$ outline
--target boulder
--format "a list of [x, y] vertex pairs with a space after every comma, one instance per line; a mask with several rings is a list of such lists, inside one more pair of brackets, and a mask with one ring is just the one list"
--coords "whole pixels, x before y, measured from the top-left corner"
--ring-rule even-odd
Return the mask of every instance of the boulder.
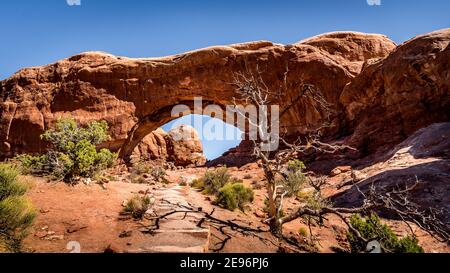
[[168, 157], [167, 146], [166, 137], [167, 139], [167, 134], [162, 128], [158, 128], [158, 129], [154, 131], [143, 139], [141, 143], [137, 146], [133, 154], [133, 158], [136, 160], [154, 160], [167, 161]]
[[132, 161], [156, 161], [160, 163], [170, 163], [177, 167], [198, 166], [203, 166], [206, 162], [206, 158], [203, 152], [202, 144], [197, 132], [192, 126], [182, 125], [173, 129], [167, 134], [161, 127], [147, 136], [143, 140], [136, 148], [132, 156]]
[[182, 125], [178, 127], [171, 130], [166, 137], [167, 145], [167, 152], [169, 156], [169, 160], [173, 162], [177, 166], [203, 166], [206, 162], [206, 158], [203, 152], [203, 147], [197, 132], [193, 127], [186, 125]]

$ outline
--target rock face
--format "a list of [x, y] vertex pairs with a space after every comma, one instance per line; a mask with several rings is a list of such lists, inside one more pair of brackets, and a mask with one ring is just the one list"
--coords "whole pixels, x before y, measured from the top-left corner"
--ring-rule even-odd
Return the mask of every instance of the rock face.
[[203, 166], [206, 162], [206, 158], [203, 152], [202, 144], [196, 130], [190, 126], [182, 125], [178, 127], [171, 130], [166, 138], [167, 142], [167, 149], [169, 156], [169, 160], [173, 162], [177, 166], [187, 166], [191, 165], [198, 166]]
[[169, 157], [167, 149], [167, 144], [166, 139], [168, 136], [166, 132], [160, 128], [145, 137], [142, 141], [135, 149], [132, 157], [136, 160], [157, 160], [166, 161]]
[[[359, 171], [365, 178], [358, 185], [362, 191], [367, 191], [371, 185], [375, 185], [380, 190], [388, 190], [397, 186], [401, 187], [414, 184], [417, 178], [420, 182], [417, 188], [411, 193], [410, 200], [418, 204], [424, 209], [437, 208], [446, 210], [442, 216], [447, 223], [450, 219], [450, 171], [450, 123], [439, 123], [421, 129], [387, 153], [384, 158], [379, 159], [380, 163], [375, 164]], [[361, 195], [356, 188], [349, 188], [334, 197], [334, 201], [337, 206], [353, 206], [362, 202]]]
[[[244, 72], [259, 70], [268, 88], [282, 92], [279, 104], [285, 112], [281, 118], [281, 128], [291, 135], [306, 134], [321, 125], [328, 114], [319, 112], [305, 99], [297, 100], [302, 83], [313, 84], [320, 90], [329, 104], [333, 105], [331, 116], [331, 126], [326, 136], [332, 139], [347, 137], [346, 141], [368, 153], [381, 145], [399, 142], [419, 128], [438, 121], [446, 121], [449, 117], [449, 52], [450, 30], [446, 29], [416, 38], [398, 47], [386, 37], [382, 35], [348, 32], [330, 33], [307, 39], [291, 45], [282, 45], [264, 41], [233, 45], [212, 47], [169, 57], [145, 59], [133, 59], [96, 52], [83, 53], [47, 66], [23, 69], [10, 78], [0, 82], [0, 156], [5, 157], [24, 152], [40, 152], [46, 148], [38, 136], [45, 130], [51, 127], [59, 117], [70, 115], [82, 123], [103, 119], [110, 123], [113, 140], [105, 145], [114, 150], [121, 150], [121, 157], [129, 159], [137, 145], [152, 132], [164, 124], [172, 120], [171, 111], [174, 105], [183, 104], [191, 106], [195, 97], [202, 97], [205, 104], [215, 103], [222, 106], [230, 104], [236, 95], [232, 82], [236, 72]], [[160, 140], [157, 136], [149, 136], [147, 149], [155, 155], [166, 156], [152, 145]], [[385, 126], [387, 120], [391, 126]]]
[[340, 97], [340, 101], [345, 110], [345, 116], [352, 134], [349, 144], [360, 148], [369, 154], [375, 151], [381, 146], [388, 144], [397, 144], [412, 134], [417, 130], [435, 122], [450, 121], [450, 29], [448, 29], [421, 36], [406, 42], [385, 58], [369, 61], [359, 75], [345, 87]]
[[164, 162], [171, 162], [176, 166], [186, 167], [189, 166], [201, 166], [205, 165], [206, 161], [201, 141], [195, 129], [189, 126], [183, 125], [173, 129], [167, 133], [162, 129], [160, 128], [145, 137], [141, 143], [136, 147], [132, 156], [132, 159], [137, 160], [154, 160]]
[[[195, 97], [202, 97], [205, 103], [230, 104], [236, 95], [232, 84], [235, 73], [259, 68], [267, 85], [274, 89], [279, 89], [281, 81], [286, 83], [286, 90], [281, 103], [287, 105], [298, 96], [300, 83], [309, 83], [317, 86], [329, 102], [339, 109], [339, 98], [343, 89], [361, 69], [365, 61], [385, 57], [395, 48], [395, 44], [383, 35], [356, 33], [331, 33], [312, 38], [292, 45], [282, 45], [264, 41], [233, 45], [212, 47], [169, 57], [148, 59], [133, 59], [96, 52], [83, 53], [47, 66], [23, 69], [10, 78], [0, 82], [0, 152], [3, 157], [23, 152], [39, 152], [46, 148], [38, 136], [45, 130], [52, 126], [59, 117], [69, 115], [82, 123], [104, 118], [110, 124], [113, 141], [107, 144], [112, 149], [118, 150], [122, 146], [122, 156], [129, 157], [142, 139], [159, 127], [173, 119], [171, 115], [172, 106], [180, 104], [190, 105]], [[319, 123], [324, 114], [307, 107], [308, 102], [300, 100], [287, 110], [282, 119], [282, 125], [292, 133], [304, 133]], [[334, 118], [334, 124], [340, 124], [337, 114]]]

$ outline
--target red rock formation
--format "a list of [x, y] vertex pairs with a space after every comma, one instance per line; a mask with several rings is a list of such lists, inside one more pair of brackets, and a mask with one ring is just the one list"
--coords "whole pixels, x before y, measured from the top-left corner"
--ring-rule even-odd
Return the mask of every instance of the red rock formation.
[[[392, 149], [381, 158], [376, 161], [380, 162], [358, 171], [363, 178], [358, 185], [359, 189], [366, 192], [373, 184], [381, 191], [385, 191], [399, 186], [412, 185], [418, 179], [420, 183], [409, 196], [410, 200], [420, 205], [423, 209], [436, 208], [445, 210], [442, 216], [443, 220], [448, 223], [450, 218], [450, 177], [450, 123], [437, 123], [421, 129], [414, 133], [404, 141]], [[358, 189], [349, 185], [340, 193], [333, 197], [333, 200], [337, 206], [356, 206], [362, 202], [361, 194]]]
[[177, 166], [203, 166], [206, 162], [206, 158], [203, 152], [202, 144], [196, 130], [190, 126], [182, 125], [178, 127], [171, 130], [166, 137], [168, 158], [171, 161]]
[[[320, 36], [292, 45], [281, 45], [268, 42], [256, 42], [227, 46], [213, 47], [168, 57], [149, 59], [132, 59], [95, 52], [83, 53], [47, 66], [24, 69], [18, 72], [10, 78], [1, 82], [0, 125], [0, 152], [3, 157], [22, 152], [38, 152], [46, 148], [38, 137], [42, 132], [53, 125], [58, 117], [70, 115], [82, 123], [92, 120], [105, 119], [111, 126], [111, 131], [114, 141], [108, 144], [117, 150], [129, 136], [124, 154], [129, 156], [139, 142], [151, 132], [172, 119], [170, 112], [172, 106], [181, 103], [189, 103], [195, 96], [201, 96], [205, 100], [223, 105], [228, 104], [235, 95], [233, 87], [229, 84], [232, 80], [235, 72], [259, 68], [267, 84], [272, 88], [278, 88], [281, 81], [287, 76], [288, 93], [284, 95], [283, 104], [296, 97], [300, 82], [315, 84], [332, 104], [337, 105], [341, 91], [360, 70], [364, 61], [385, 56], [396, 47], [386, 36], [357, 33], [334, 33]], [[319, 121], [320, 115], [299, 102], [288, 113], [283, 119], [283, 124], [292, 132], [304, 132]]]
[[[334, 105], [333, 128], [327, 133], [334, 138], [355, 133], [348, 141], [358, 147], [368, 147], [367, 151], [390, 142], [399, 142], [420, 127], [436, 121], [448, 120], [449, 51], [450, 30], [444, 30], [416, 38], [397, 48], [393, 42], [381, 35], [354, 33], [330, 33], [311, 38], [292, 45], [281, 45], [268, 42], [256, 42], [234, 45], [213, 47], [168, 57], [148, 59], [133, 59], [94, 52], [80, 54], [47, 66], [23, 69], [10, 78], [0, 82], [0, 153], [3, 157], [22, 152], [39, 152], [46, 148], [39, 137], [42, 132], [53, 125], [58, 117], [69, 115], [83, 123], [93, 120], [106, 119], [110, 125], [113, 141], [106, 144], [114, 150], [123, 147], [121, 155], [128, 157], [143, 138], [162, 125], [173, 119], [170, 115], [172, 106], [182, 103], [189, 105], [195, 97], [201, 96], [206, 103], [229, 104], [235, 95], [233, 86], [229, 84], [233, 79], [234, 73], [259, 68], [268, 87], [277, 91], [286, 78], [287, 91], [282, 94], [281, 107], [289, 105], [296, 96], [301, 83], [313, 84], [322, 91], [327, 101]], [[292, 135], [306, 133], [322, 122], [323, 114], [309, 107], [307, 102], [300, 100], [294, 104], [282, 118], [282, 125]]]
[[397, 144], [419, 129], [436, 122], [450, 121], [450, 28], [417, 37], [401, 45], [387, 57], [367, 62], [363, 70], [350, 84], [345, 87], [340, 99], [341, 104], [345, 107], [345, 112], [349, 128], [353, 134], [349, 142], [353, 146], [364, 148], [366, 153], [374, 152], [381, 146], [388, 144]]
[[167, 144], [166, 139], [168, 136], [166, 132], [163, 129], [159, 128], [144, 138], [140, 144], [136, 147], [133, 153], [132, 158], [136, 160], [157, 160], [166, 161], [169, 157], [167, 149]]
[[132, 161], [147, 160], [156, 160], [162, 162], [171, 162], [176, 166], [186, 167], [191, 166], [203, 166], [206, 162], [206, 158], [203, 152], [202, 144], [197, 132], [193, 127], [185, 125], [181, 125], [166, 133], [163, 129], [159, 128], [144, 138], [143, 140], [135, 149], [132, 156]]

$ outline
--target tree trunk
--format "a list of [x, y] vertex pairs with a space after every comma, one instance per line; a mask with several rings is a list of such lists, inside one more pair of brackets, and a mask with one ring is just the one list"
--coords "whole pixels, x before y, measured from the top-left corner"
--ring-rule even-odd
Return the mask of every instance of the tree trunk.
[[279, 218], [277, 217], [275, 217], [275, 218], [271, 220], [270, 225], [270, 229], [272, 234], [278, 238], [282, 238], [283, 234], [282, 229], [282, 224]]

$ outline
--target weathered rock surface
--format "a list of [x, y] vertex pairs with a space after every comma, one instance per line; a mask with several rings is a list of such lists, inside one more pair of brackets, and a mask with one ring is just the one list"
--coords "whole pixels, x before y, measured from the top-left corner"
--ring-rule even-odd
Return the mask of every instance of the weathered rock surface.
[[206, 158], [203, 152], [203, 147], [197, 132], [192, 126], [182, 125], [178, 127], [171, 130], [166, 138], [167, 142], [167, 149], [169, 156], [169, 160], [173, 162], [177, 166], [203, 166], [206, 162]]
[[163, 162], [172, 162], [176, 166], [186, 167], [189, 166], [203, 166], [206, 162], [206, 158], [203, 152], [202, 144], [197, 132], [192, 126], [182, 125], [173, 129], [167, 133], [162, 129], [160, 128], [145, 137], [141, 143], [136, 148], [132, 156], [133, 160], [155, 160]]
[[349, 142], [367, 154], [375, 151], [381, 146], [388, 144], [397, 144], [419, 129], [436, 122], [450, 121], [450, 28], [417, 37], [401, 45], [387, 57], [382, 59], [369, 61], [359, 75], [344, 88], [340, 101], [344, 108], [349, 127], [353, 133]]
[[168, 135], [163, 129], [159, 128], [150, 134], [145, 137], [142, 141], [135, 149], [132, 156], [136, 160], [157, 160], [166, 161], [169, 157], [167, 149], [167, 144], [166, 139]]
[[[410, 195], [410, 200], [421, 206], [424, 209], [435, 208], [444, 210], [442, 217], [447, 223], [450, 219], [450, 123], [438, 123], [419, 130], [403, 142], [398, 145], [383, 157], [379, 159], [378, 163], [357, 171], [365, 177], [361, 181], [357, 181], [359, 188], [363, 191], [367, 191], [371, 185], [375, 185], [381, 192], [397, 187], [413, 186], [417, 178], [420, 183]], [[361, 195], [356, 188], [348, 187], [341, 193], [335, 196], [334, 200], [337, 205], [346, 206], [353, 206], [362, 202]]]
[[[339, 98], [343, 89], [360, 71], [365, 61], [386, 57], [395, 48], [395, 44], [383, 35], [356, 33], [329, 33], [291, 45], [282, 45], [264, 41], [226, 46], [217, 46], [163, 58], [133, 59], [96, 52], [83, 53], [47, 66], [23, 69], [10, 78], [0, 82], [0, 153], [3, 157], [22, 152], [39, 152], [46, 148], [38, 136], [45, 130], [52, 126], [59, 117], [69, 115], [83, 123], [93, 120], [106, 119], [110, 125], [113, 142], [106, 144], [114, 150], [123, 146], [122, 155], [128, 158], [144, 137], [172, 119], [170, 113], [172, 106], [182, 103], [189, 105], [195, 97], [202, 97], [205, 102], [223, 105], [231, 104], [232, 98], [236, 96], [232, 84], [234, 73], [259, 68], [268, 87], [278, 90], [284, 79], [288, 90], [283, 94], [282, 107], [290, 104], [297, 96], [301, 82], [316, 85], [337, 111], [332, 124], [338, 125], [342, 122], [339, 118]], [[311, 109], [306, 101], [300, 100], [293, 105], [282, 118], [282, 124], [291, 133], [304, 133], [320, 123], [323, 114]], [[335, 133], [339, 131], [338, 126], [333, 129]]]
[[[147, 235], [140, 243], [126, 252], [133, 253], [204, 253], [209, 251], [209, 246], [211, 233], [210, 228], [201, 228], [197, 226], [202, 217], [201, 215], [177, 213], [166, 217], [159, 222], [159, 229], [152, 231], [151, 235]], [[186, 200], [183, 187], [178, 186], [172, 186], [172, 187], [158, 190], [155, 194], [155, 204], [152, 209], [152, 214], [159, 216], [178, 210], [181, 206], [190, 208], [191, 207]]]

